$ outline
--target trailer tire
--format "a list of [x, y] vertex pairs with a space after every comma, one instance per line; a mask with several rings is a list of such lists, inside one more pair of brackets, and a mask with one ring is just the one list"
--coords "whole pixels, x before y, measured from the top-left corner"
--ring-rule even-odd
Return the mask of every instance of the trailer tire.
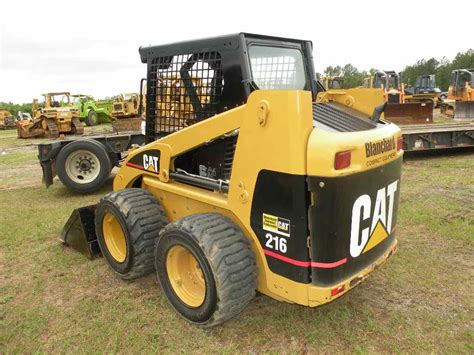
[[174, 309], [184, 318], [188, 321], [204, 328], [215, 326], [239, 314], [255, 295], [257, 269], [254, 255], [247, 240], [239, 227], [228, 218], [215, 213], [203, 213], [190, 215], [169, 224], [162, 230], [156, 244], [155, 251], [155, 264], [158, 280], [168, 300]]
[[109, 193], [102, 198], [97, 208], [95, 218], [95, 226], [98, 243], [105, 258], [115, 273], [125, 280], [132, 280], [148, 274], [154, 272], [154, 246], [161, 230], [168, 222], [163, 209], [159, 203], [151, 193], [141, 188], [130, 188]]
[[108, 154], [102, 145], [96, 141], [88, 139], [82, 139], [67, 144], [59, 153], [56, 160], [56, 169], [59, 178], [64, 185], [73, 190], [80, 193], [89, 193], [100, 189], [108, 178], [112, 169], [112, 164]]
[[96, 126], [98, 123], [98, 116], [96, 112], [92, 109], [90, 110], [89, 111], [87, 116], [84, 120], [87, 126]]

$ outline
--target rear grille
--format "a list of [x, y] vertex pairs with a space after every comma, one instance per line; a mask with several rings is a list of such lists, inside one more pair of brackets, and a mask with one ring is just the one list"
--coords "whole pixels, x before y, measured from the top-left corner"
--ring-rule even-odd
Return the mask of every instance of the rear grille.
[[400, 95], [398, 94], [389, 94], [388, 97], [388, 103], [400, 103]]
[[339, 132], [352, 132], [368, 130], [376, 128], [377, 126], [374, 122], [370, 121], [368, 117], [359, 112], [337, 103], [326, 103], [324, 104], [313, 104], [313, 120], [315, 127], [319, 123]]

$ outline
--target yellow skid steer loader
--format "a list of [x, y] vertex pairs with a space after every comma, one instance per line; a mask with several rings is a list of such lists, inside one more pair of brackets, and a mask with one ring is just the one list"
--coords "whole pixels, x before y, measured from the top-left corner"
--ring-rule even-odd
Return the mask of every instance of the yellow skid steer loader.
[[141, 61], [147, 65], [146, 134], [148, 144], [130, 151], [114, 180], [113, 191], [104, 196], [98, 204], [75, 210], [63, 230], [63, 241], [83, 251], [91, 258], [101, 253], [114, 272], [123, 279], [133, 279], [155, 272], [162, 289], [173, 308], [189, 322], [204, 327], [214, 326], [231, 318], [241, 312], [258, 291], [277, 300], [313, 307], [332, 301], [357, 285], [391, 256], [398, 249], [396, 236], [403, 149], [400, 130], [396, 125], [380, 120], [381, 110], [375, 110], [371, 117], [337, 103], [318, 104], [315, 100], [320, 87], [315, 79], [311, 41], [239, 33], [220, 37], [140, 48]]

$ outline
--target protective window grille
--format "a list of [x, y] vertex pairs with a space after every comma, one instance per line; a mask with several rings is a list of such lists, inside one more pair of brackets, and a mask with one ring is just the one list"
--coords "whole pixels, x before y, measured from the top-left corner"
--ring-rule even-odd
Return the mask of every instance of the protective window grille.
[[259, 46], [251, 46], [249, 53], [253, 80], [260, 89], [269, 90], [286, 90], [303, 89], [305, 85], [305, 77], [301, 54], [298, 50], [286, 48], [269, 47]]
[[152, 95], [150, 104], [151, 108], [150, 114], [155, 115], [155, 132], [161, 132], [170, 133], [186, 127], [212, 116], [216, 113], [224, 85], [220, 54], [216, 52], [205, 52], [161, 57], [155, 58], [152, 62], [152, 79], [149, 85]]

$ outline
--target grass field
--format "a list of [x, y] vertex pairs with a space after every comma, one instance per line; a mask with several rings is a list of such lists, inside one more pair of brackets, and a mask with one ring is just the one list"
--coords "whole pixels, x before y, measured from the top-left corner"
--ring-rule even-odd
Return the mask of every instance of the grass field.
[[102, 352], [136, 353], [141, 352], [193, 353], [206, 352], [281, 352], [286, 353], [301, 352], [418, 352], [474, 353], [474, 178], [474, 153], [406, 159], [404, 164], [398, 232], [400, 251], [365, 282], [334, 302], [314, 309], [279, 302], [259, 294], [240, 316], [214, 329], [202, 330], [189, 325], [177, 316], [167, 303], [153, 275], [130, 283], [122, 281], [112, 274], [102, 258], [91, 262], [81, 255], [61, 245], [59, 239], [60, 230], [74, 208], [97, 202], [102, 195], [111, 189], [111, 182], [100, 191], [92, 195], [82, 196], [70, 192], [57, 181], [47, 190], [41, 183], [41, 169], [36, 160], [35, 140], [17, 140], [15, 131], [2, 131], [0, 135], [0, 353], [65, 352], [97, 353]]

